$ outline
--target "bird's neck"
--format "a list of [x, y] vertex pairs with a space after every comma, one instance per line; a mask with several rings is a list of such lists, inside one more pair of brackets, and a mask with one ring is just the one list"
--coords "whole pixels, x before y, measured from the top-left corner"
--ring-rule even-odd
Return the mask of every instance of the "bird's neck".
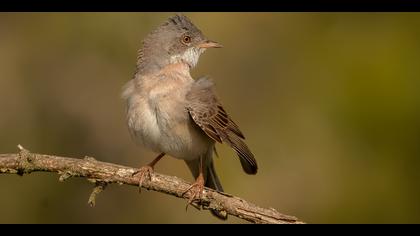
[[186, 62], [182, 60], [173, 60], [173, 58], [168, 58], [167, 55], [161, 55], [155, 52], [150, 52], [147, 48], [143, 48], [139, 51], [137, 61], [136, 73], [135, 77], [139, 77], [149, 75], [158, 74], [164, 72], [169, 72], [173, 71], [179, 73], [190, 75], [191, 65]]
[[166, 78], [170, 78], [184, 80], [188, 80], [192, 79], [190, 73], [190, 67], [189, 65], [185, 63], [180, 62], [178, 63], [173, 63], [169, 64], [161, 69], [158, 73], [159, 74], [165, 76]]
[[166, 77], [173, 78], [191, 78], [190, 71], [190, 65], [186, 63], [182, 62], [174, 62], [168, 61], [165, 63], [162, 61], [155, 61], [157, 62], [149, 61], [143, 61], [138, 62], [135, 78], [153, 77], [162, 75]]

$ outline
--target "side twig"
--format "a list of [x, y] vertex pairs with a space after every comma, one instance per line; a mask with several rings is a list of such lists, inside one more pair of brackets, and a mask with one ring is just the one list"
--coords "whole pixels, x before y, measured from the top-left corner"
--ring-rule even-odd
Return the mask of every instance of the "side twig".
[[[55, 172], [60, 175], [59, 180], [64, 181], [72, 177], [81, 177], [86, 178], [90, 181], [95, 183], [95, 187], [89, 198], [88, 204], [94, 207], [96, 196], [103, 191], [108, 184], [115, 183], [122, 185], [127, 185], [138, 186], [138, 178], [131, 176], [137, 169], [105, 162], [101, 162], [91, 157], [87, 157], [80, 159], [32, 153], [18, 145], [20, 152], [16, 154], [0, 154], [0, 174], [4, 173], [24, 175], [33, 172], [41, 171], [46, 172]], [[207, 209], [224, 210], [229, 214], [254, 223], [280, 223], [295, 224], [304, 223], [295, 217], [282, 214], [272, 208], [262, 208], [241, 198], [207, 188], [205, 188], [200, 205], [203, 209]], [[184, 191], [191, 185], [178, 177], [163, 175], [156, 172], [152, 174], [150, 181], [145, 180], [142, 185], [143, 188], [175, 196], [179, 198], [184, 198], [189, 199], [189, 194], [183, 195]]]

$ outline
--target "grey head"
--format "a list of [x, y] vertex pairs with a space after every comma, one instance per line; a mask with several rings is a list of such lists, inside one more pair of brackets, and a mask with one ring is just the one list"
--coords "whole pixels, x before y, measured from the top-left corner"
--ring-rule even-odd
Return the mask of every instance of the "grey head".
[[187, 64], [192, 69], [198, 62], [199, 56], [208, 48], [217, 48], [222, 47], [220, 44], [207, 39], [204, 35], [186, 16], [179, 14], [169, 18], [169, 19], [153, 31], [147, 35], [143, 42], [142, 48], [139, 51], [137, 65], [137, 74], [146, 74], [156, 72], [170, 64], [181, 63]]

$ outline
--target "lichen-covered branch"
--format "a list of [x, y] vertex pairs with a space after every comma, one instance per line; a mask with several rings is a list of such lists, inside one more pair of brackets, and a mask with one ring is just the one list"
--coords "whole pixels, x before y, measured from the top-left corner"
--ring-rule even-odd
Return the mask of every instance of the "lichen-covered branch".
[[[62, 181], [72, 177], [81, 177], [86, 178], [90, 181], [95, 183], [95, 187], [89, 199], [89, 205], [95, 206], [95, 196], [104, 190], [106, 185], [113, 183], [138, 186], [138, 179], [133, 174], [137, 169], [99, 161], [91, 157], [86, 157], [83, 159], [72, 158], [32, 153], [25, 149], [19, 145], [20, 152], [15, 154], [0, 154], [0, 173], [18, 174], [23, 175], [38, 171], [51, 172], [55, 172], [60, 175], [59, 180]], [[271, 208], [268, 209], [259, 207], [241, 198], [207, 188], [206, 187], [202, 196], [202, 201], [198, 203], [202, 209], [208, 209], [223, 210], [232, 215], [254, 223], [304, 223], [295, 217], [282, 214]], [[191, 184], [177, 177], [164, 175], [154, 172], [151, 176], [151, 181], [145, 180], [142, 185], [143, 188], [169, 194], [181, 198], [190, 198], [189, 193], [182, 195]]]

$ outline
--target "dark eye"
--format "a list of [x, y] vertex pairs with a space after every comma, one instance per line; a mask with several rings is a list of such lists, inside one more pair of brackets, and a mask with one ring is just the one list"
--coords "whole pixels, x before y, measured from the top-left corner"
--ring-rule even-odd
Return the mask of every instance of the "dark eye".
[[187, 35], [186, 35], [182, 37], [182, 42], [185, 44], [187, 44], [191, 43], [191, 37]]

